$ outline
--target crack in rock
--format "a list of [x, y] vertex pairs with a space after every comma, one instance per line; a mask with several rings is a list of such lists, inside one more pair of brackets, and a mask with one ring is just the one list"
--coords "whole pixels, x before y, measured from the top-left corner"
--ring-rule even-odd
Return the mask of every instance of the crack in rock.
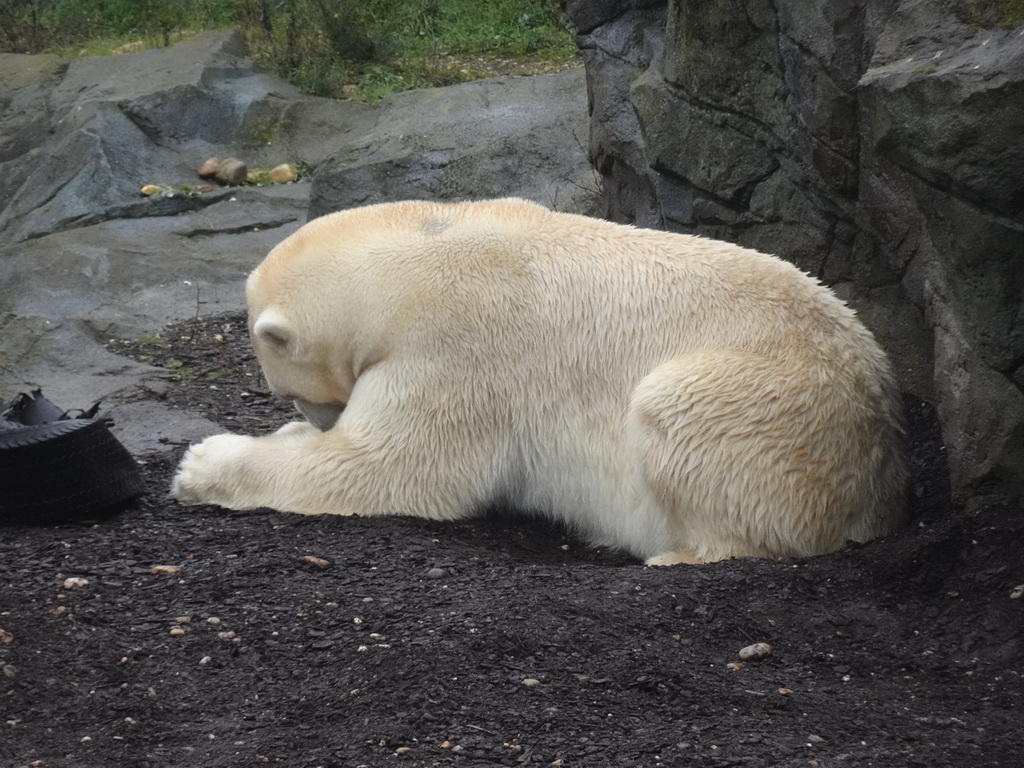
[[176, 234], [187, 239], [207, 237], [225, 234], [241, 234], [251, 232], [256, 232], [279, 228], [295, 222], [300, 217], [290, 216], [274, 220], [253, 222], [248, 224], [230, 227], [212, 228], [198, 228]]

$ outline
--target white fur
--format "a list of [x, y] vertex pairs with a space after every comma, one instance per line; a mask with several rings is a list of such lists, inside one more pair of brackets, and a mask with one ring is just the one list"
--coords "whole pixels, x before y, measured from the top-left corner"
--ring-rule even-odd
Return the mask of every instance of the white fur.
[[405, 202], [345, 211], [313, 221], [279, 245], [250, 276], [247, 287], [252, 340], [272, 390], [293, 399], [316, 425], [290, 425], [267, 437], [215, 436], [189, 450], [174, 481], [173, 494], [183, 501], [244, 509], [265, 506], [291, 512], [374, 515], [394, 513], [455, 520], [497, 500], [562, 519], [595, 542], [621, 547], [653, 563], [704, 562], [735, 556], [790, 557], [822, 553], [892, 531], [903, 519], [906, 478], [899, 398], [888, 362], [868, 332], [830, 291], [779, 259], [713, 240], [626, 227], [546, 210], [523, 200], [452, 204]]

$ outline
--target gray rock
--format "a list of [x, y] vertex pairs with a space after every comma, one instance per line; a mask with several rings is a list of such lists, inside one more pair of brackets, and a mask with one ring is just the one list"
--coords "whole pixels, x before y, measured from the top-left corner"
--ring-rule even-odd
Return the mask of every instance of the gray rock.
[[[663, 43], [664, 9], [630, 10], [620, 15], [610, 12], [606, 19], [599, 16], [599, 7], [585, 2], [571, 2], [567, 5], [579, 25], [581, 16], [594, 24], [589, 26], [580, 25], [581, 32], [577, 37], [587, 73], [587, 89], [591, 115], [588, 152], [593, 167], [601, 175], [605, 215], [613, 220], [633, 222], [640, 226], [657, 227], [663, 225], [658, 190], [661, 177], [646, 160], [645, 144], [641, 124], [633, 105], [623, 96], [642, 72], [660, 55]], [[600, 7], [616, 5], [609, 2]]]
[[[196, 184], [195, 169], [211, 155], [244, 154], [249, 166], [273, 166], [285, 161], [317, 164], [332, 152], [334, 145], [373, 108], [366, 105], [306, 97], [281, 80], [259, 72], [251, 61], [241, 56], [245, 47], [237, 31], [201, 35], [168, 49], [149, 50], [130, 57], [86, 57], [58, 66], [48, 57], [0, 56], [0, 75], [8, 68], [14, 87], [0, 101], [20, 104], [31, 98], [46, 105], [14, 114], [17, 139], [9, 152], [0, 153], [0, 175], [7, 190], [0, 216], [0, 243], [26, 240], [111, 219], [177, 214], [207, 204], [210, 200], [182, 199], [157, 205], [139, 198], [139, 190], [148, 183]], [[35, 124], [29, 137], [23, 124], [31, 119]], [[12, 86], [3, 83], [0, 93]]]
[[558, 210], [584, 213], [592, 211], [598, 190], [583, 144], [587, 126], [583, 70], [571, 69], [555, 75], [479, 80], [446, 88], [404, 92], [382, 102], [375, 124], [366, 127], [363, 136], [352, 136], [316, 174], [310, 199], [310, 217], [362, 205], [401, 199], [451, 200], [511, 196], [525, 197]]
[[[907, 390], [936, 401], [941, 416], [956, 497], [963, 503], [992, 491], [1024, 493], [1024, 281], [1020, 280], [1024, 233], [1024, 24], [1008, 4], [958, 4], [911, 0], [796, 0], [715, 3], [639, 3], [626, 0], [595, 4], [567, 2], [585, 57], [593, 118], [590, 151], [603, 178], [604, 212], [614, 219], [709, 235], [781, 255], [833, 286], [856, 310], [889, 350]], [[663, 52], [635, 42], [664, 37]]]

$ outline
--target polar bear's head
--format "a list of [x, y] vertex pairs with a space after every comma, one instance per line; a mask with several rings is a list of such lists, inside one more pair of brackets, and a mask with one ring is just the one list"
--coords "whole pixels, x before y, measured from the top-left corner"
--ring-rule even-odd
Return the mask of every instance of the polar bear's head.
[[[505, 241], [531, 230], [534, 220], [548, 211], [530, 202], [505, 200], [487, 204], [441, 204], [419, 201], [383, 204], [333, 213], [309, 222], [278, 245], [250, 275], [246, 287], [251, 339], [272, 392], [293, 399], [311, 422], [321, 426], [337, 417], [352, 395], [358, 379], [373, 368], [401, 356], [397, 349], [423, 348], [423, 343], [436, 343], [438, 322], [454, 323], [453, 308], [458, 308], [461, 327], [472, 328], [482, 322], [474, 313], [487, 304], [479, 296], [480, 279], [456, 280], [460, 276], [490, 273], [503, 289], [520, 296], [523, 287], [509, 287], [526, 272], [506, 251]], [[501, 259], [494, 258], [496, 247], [502, 251]]]
[[332, 428], [344, 408], [351, 390], [338, 386], [328, 366], [313, 353], [313, 345], [304, 342], [294, 323], [278, 310], [272, 309], [263, 312], [251, 323], [250, 334], [265, 377], [272, 392], [281, 396], [293, 399], [295, 406], [306, 419], [322, 430]]
[[350, 398], [356, 378], [351, 336], [337, 319], [348, 309], [344, 294], [345, 279], [338, 274], [339, 264], [331, 255], [322, 237], [309, 237], [310, 233], [301, 230], [275, 248], [263, 263], [250, 274], [246, 286], [251, 341], [270, 389], [277, 395], [294, 400], [298, 409], [309, 421], [324, 430], [332, 426]]

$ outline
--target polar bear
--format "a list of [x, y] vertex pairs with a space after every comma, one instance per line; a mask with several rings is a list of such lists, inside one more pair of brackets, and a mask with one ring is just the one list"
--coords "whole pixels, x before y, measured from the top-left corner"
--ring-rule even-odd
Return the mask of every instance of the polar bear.
[[619, 547], [652, 564], [703, 563], [734, 557], [794, 558], [824, 553], [894, 531], [904, 520], [906, 477], [900, 395], [883, 351], [851, 311], [826, 288], [781, 259], [711, 239], [640, 229], [558, 212], [519, 199], [462, 203], [396, 202], [343, 211], [312, 221], [277, 246], [248, 278], [246, 289], [252, 343], [272, 392], [293, 400], [305, 418], [267, 436], [216, 435], [189, 449], [173, 481], [172, 494], [184, 503], [348, 515], [406, 514], [441, 520], [460, 519], [494, 503], [549, 514], [597, 544]]

